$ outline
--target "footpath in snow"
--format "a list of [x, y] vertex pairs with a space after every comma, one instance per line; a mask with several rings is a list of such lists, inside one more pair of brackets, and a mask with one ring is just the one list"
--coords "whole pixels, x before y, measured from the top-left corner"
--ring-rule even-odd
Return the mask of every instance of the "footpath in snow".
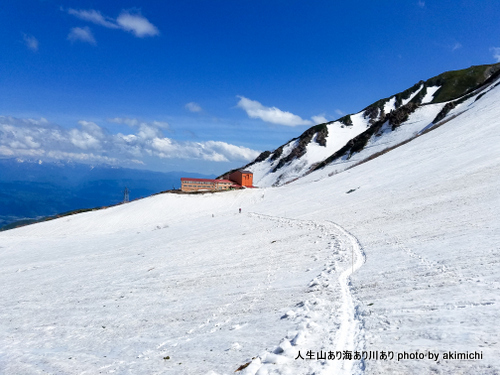
[[360, 374], [364, 368], [362, 360], [355, 361], [345, 356], [356, 351], [361, 352], [364, 344], [361, 325], [356, 314], [355, 302], [349, 289], [349, 277], [364, 263], [364, 256], [357, 239], [335, 223], [329, 222], [318, 222], [277, 217], [253, 213], [252, 216], [264, 220], [273, 221], [287, 225], [292, 229], [305, 226], [328, 236], [331, 240], [328, 244], [330, 256], [321, 273], [308, 283], [310, 298], [297, 304], [295, 308], [289, 311], [281, 318], [293, 321], [297, 328], [284, 337], [273, 351], [259, 354], [245, 369], [244, 374], [284, 373], [303, 374]]

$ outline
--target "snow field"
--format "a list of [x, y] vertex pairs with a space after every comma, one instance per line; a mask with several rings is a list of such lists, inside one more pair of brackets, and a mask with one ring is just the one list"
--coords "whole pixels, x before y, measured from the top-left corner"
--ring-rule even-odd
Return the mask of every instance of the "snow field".
[[430, 103], [434, 98], [435, 93], [442, 87], [440, 86], [430, 86], [432, 87], [427, 87], [426, 92], [427, 90], [426, 94], [422, 100], [422, 104]]
[[[65, 373], [70, 374], [117, 373], [121, 374], [158, 373], [190, 374], [199, 373], [228, 374], [255, 357], [261, 374], [270, 369], [283, 373], [308, 374], [312, 364], [321, 370], [326, 364], [294, 361], [299, 349], [314, 350], [334, 345], [335, 328], [343, 324], [337, 311], [343, 304], [338, 288], [338, 272], [350, 264], [350, 256], [340, 246], [331, 227], [325, 224], [237, 213], [241, 191], [226, 194], [232, 203], [221, 209], [211, 205], [222, 195], [180, 197], [173, 195], [158, 196], [114, 208], [38, 224], [2, 234], [0, 282], [8, 287], [0, 294], [2, 331], [0, 369], [7, 374]], [[150, 207], [175, 206], [180, 198], [185, 212], [166, 212], [161, 222], [155, 213], [147, 217]], [[264, 192], [249, 191], [243, 202], [254, 203], [264, 199]], [[186, 209], [190, 204], [198, 206], [190, 216]]]

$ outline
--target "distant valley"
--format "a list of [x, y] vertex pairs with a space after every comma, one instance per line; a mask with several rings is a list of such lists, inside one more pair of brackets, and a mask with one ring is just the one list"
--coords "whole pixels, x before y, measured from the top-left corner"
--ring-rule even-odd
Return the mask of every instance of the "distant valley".
[[165, 173], [104, 166], [95, 166], [73, 163], [42, 163], [36, 160], [0, 159], [0, 228], [17, 221], [37, 219], [79, 209], [85, 209], [112, 205], [122, 202], [124, 198], [124, 189], [128, 187], [130, 200], [148, 196], [163, 191], [180, 187], [180, 177], [212, 178], [215, 176], [181, 172], [171, 172]]

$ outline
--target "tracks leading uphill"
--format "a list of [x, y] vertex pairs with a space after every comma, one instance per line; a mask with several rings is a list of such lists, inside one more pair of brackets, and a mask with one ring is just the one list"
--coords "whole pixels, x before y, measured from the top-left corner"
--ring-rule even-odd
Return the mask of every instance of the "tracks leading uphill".
[[247, 374], [265, 373], [282, 374], [288, 373], [301, 374], [362, 374], [365, 365], [360, 361], [348, 360], [328, 359], [328, 353], [362, 350], [364, 344], [361, 321], [357, 313], [356, 304], [351, 292], [350, 276], [364, 264], [365, 256], [357, 239], [339, 225], [330, 221], [321, 221], [301, 220], [253, 213], [248, 214], [259, 220], [265, 220], [294, 227], [307, 228], [312, 231], [319, 231], [318, 235], [327, 237], [327, 259], [322, 272], [311, 280], [306, 290], [308, 298], [299, 302], [281, 318], [292, 320], [297, 329], [291, 332], [271, 351], [266, 351], [257, 356], [242, 373]]

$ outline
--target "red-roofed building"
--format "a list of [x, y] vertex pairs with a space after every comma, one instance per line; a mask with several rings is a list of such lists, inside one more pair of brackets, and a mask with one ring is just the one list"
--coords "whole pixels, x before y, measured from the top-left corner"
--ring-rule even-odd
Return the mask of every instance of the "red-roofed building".
[[185, 192], [208, 191], [219, 191], [233, 189], [239, 189], [245, 187], [253, 187], [253, 176], [252, 172], [246, 171], [236, 171], [227, 176], [226, 174], [227, 179], [211, 179], [189, 178], [181, 178], [181, 191]]
[[249, 171], [243, 170], [237, 170], [229, 175], [229, 180], [233, 181], [240, 185], [244, 187], [253, 187], [253, 173]]
[[211, 179], [189, 178], [181, 178], [181, 190], [185, 192], [204, 191], [215, 191], [228, 190], [232, 188], [241, 188], [241, 186], [237, 184], [232, 181], [223, 179]]

